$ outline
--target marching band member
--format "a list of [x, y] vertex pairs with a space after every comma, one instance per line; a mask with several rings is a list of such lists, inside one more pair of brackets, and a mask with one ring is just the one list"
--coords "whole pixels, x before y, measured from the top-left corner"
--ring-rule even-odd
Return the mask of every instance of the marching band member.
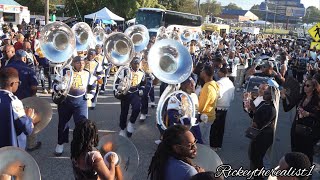
[[[96, 59], [96, 51], [93, 49], [89, 49], [88, 52], [85, 62], [85, 67], [84, 69], [90, 72], [90, 74], [96, 77], [98, 79], [96, 80], [101, 80], [103, 72], [102, 66], [99, 63]], [[94, 95], [93, 99], [91, 99], [91, 104], [89, 100], [89, 104], [88, 106], [92, 109], [94, 109], [96, 105], [98, 95], [99, 91], [99, 86], [96, 86], [96, 91]]]
[[[140, 63], [140, 59], [136, 56], [131, 62], [131, 74], [132, 72], [131, 86], [127, 94], [122, 96], [121, 101], [120, 126], [121, 130], [119, 134], [122, 136], [126, 136], [126, 133], [128, 137], [131, 137], [133, 132], [134, 132], [134, 124], [140, 112], [141, 104], [141, 96], [143, 95], [143, 91], [145, 83], [145, 73], [141, 70], [139, 68]], [[127, 124], [127, 118], [130, 105], [132, 106], [132, 111], [129, 123]], [[114, 88], [117, 88], [120, 92], [123, 87], [119, 85]], [[119, 75], [120, 79], [126, 76], [124, 71], [124, 73]], [[127, 133], [125, 130], [125, 128], [127, 128]]]
[[107, 79], [108, 79], [111, 66], [109, 66], [113, 64], [109, 63], [106, 57], [103, 54], [102, 46], [98, 44], [97, 44], [95, 48], [96, 54], [96, 59], [99, 63], [99, 64], [102, 68], [102, 75], [101, 73], [102, 81], [103, 81], [101, 85], [100, 93], [102, 93], [102, 95], [105, 91], [105, 87], [107, 83]]
[[[155, 78], [148, 64], [148, 51], [145, 51], [144, 53], [144, 57], [141, 62], [140, 64], [141, 68], [139, 68], [145, 72], [146, 84], [143, 95], [141, 99], [141, 111], [140, 120], [143, 121], [145, 120], [148, 113], [148, 106], [149, 96], [150, 94], [151, 103], [152, 101], [154, 105], [154, 92], [153, 81]], [[152, 96], [153, 94], [153, 98], [152, 100]]]
[[[72, 115], [76, 126], [84, 117], [88, 118], [88, 109], [86, 99], [92, 99], [94, 92], [94, 77], [86, 70], [84, 70], [85, 62], [80, 56], [76, 56], [73, 60], [72, 64], [73, 68], [71, 69], [67, 68], [63, 69], [63, 76], [71, 73], [73, 74], [72, 79], [72, 83], [69, 91], [65, 100], [58, 104], [59, 123], [58, 126], [58, 143], [56, 147], [55, 152], [56, 156], [60, 156], [63, 152], [63, 144], [69, 142], [68, 136], [69, 134], [69, 125], [68, 123]], [[56, 92], [60, 91], [64, 91], [68, 89], [67, 85], [63, 82], [59, 82], [55, 81], [53, 87]]]
[[[190, 111], [189, 106], [185, 96], [181, 93], [179, 93], [172, 97], [168, 100], [166, 123], [166, 127], [172, 126], [176, 124], [180, 124], [185, 125], [192, 126], [190, 130], [196, 138], [198, 141], [198, 143], [203, 143], [202, 139], [199, 125], [195, 125], [195, 124], [197, 120], [194, 116], [194, 119], [190, 113]], [[193, 102], [195, 106], [196, 110], [196, 114], [197, 114], [199, 105], [197, 96], [195, 93], [195, 83], [194, 79], [190, 76], [188, 79], [181, 83], [181, 87], [180, 89], [189, 95]]]
[[[32, 133], [34, 126], [37, 122], [35, 118], [34, 109], [28, 108], [24, 109], [22, 102], [14, 94], [17, 90], [20, 84], [18, 72], [17, 70], [11, 67], [4, 67], [0, 72], [0, 112], [1, 116], [0, 137], [1, 137], [0, 142], [0, 147], [11, 146], [15, 146], [24, 149], [26, 145], [26, 136]], [[18, 136], [25, 136], [23, 138], [18, 138]]]

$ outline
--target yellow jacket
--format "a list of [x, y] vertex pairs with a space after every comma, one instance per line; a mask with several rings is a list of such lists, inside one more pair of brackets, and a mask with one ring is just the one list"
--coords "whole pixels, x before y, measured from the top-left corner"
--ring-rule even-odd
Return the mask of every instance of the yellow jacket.
[[206, 114], [208, 117], [208, 122], [212, 122], [215, 120], [216, 116], [215, 110], [219, 92], [219, 86], [215, 81], [211, 81], [206, 83], [205, 83], [200, 93], [199, 100], [199, 109], [198, 111], [202, 114]]

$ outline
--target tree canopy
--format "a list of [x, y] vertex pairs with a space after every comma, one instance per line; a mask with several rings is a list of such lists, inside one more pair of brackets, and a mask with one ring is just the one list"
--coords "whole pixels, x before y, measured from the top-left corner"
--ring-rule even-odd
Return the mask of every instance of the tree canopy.
[[[130, 19], [134, 17], [138, 9], [142, 7], [150, 7], [166, 9], [176, 11], [186, 12], [195, 14], [199, 14], [204, 17], [209, 14], [217, 16], [221, 13], [221, 4], [214, 0], [207, 0], [200, 4], [200, 8], [198, 13], [198, 4], [201, 0], [90, 0], [92, 1], [84, 0], [50, 0], [50, 11], [57, 11], [58, 16], [64, 13], [65, 16], [73, 16], [82, 17], [87, 14], [95, 12], [105, 7], [106, 7], [116, 14], [126, 19]], [[44, 8], [45, 0], [15, 0], [20, 4], [28, 7], [32, 14], [44, 14]], [[233, 3], [231, 3], [225, 8], [232, 9], [242, 9]], [[65, 8], [61, 10], [56, 8], [55, 5], [59, 5], [64, 4]]]
[[234, 10], [242, 10], [242, 8], [238, 6], [236, 5], [238, 4], [233, 3], [229, 3], [226, 7], [225, 5], [225, 9]]
[[303, 22], [309, 24], [309, 23], [318, 22], [320, 21], [320, 10], [318, 9], [314, 6], [310, 6], [306, 9], [306, 13], [304, 17], [303, 18]]

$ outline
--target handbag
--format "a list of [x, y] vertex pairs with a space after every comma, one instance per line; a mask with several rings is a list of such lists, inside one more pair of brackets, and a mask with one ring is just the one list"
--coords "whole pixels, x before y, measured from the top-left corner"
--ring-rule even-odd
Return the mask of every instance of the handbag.
[[262, 131], [264, 129], [270, 125], [273, 121], [273, 120], [271, 121], [260, 129], [252, 127], [252, 126], [248, 128], [247, 129], [245, 132], [245, 136], [248, 138], [253, 140], [256, 139], [256, 138]]

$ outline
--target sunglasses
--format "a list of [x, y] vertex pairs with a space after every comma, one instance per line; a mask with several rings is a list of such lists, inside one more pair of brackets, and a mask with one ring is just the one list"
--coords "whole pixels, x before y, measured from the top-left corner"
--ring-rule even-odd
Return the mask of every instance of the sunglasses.
[[196, 139], [193, 144], [192, 144], [188, 146], [180, 145], [178, 143], [178, 146], [184, 147], [190, 150], [192, 150], [196, 148], [198, 146], [196, 144], [198, 140]]
[[304, 84], [304, 87], [308, 87], [308, 88], [312, 86], [309, 84]]

